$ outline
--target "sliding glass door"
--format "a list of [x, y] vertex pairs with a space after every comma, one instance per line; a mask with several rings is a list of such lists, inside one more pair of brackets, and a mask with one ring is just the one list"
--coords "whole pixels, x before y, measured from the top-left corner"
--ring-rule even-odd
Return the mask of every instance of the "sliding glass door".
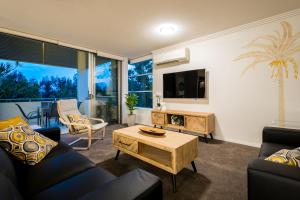
[[119, 123], [120, 113], [119, 115], [120, 110], [119, 99], [119, 81], [120, 61], [112, 59], [97, 56], [95, 62], [94, 78], [95, 90], [95, 103], [93, 107], [95, 116], [103, 119], [107, 122], [111, 124], [115, 123]]
[[[28, 119], [31, 124], [45, 126], [49, 125], [54, 126], [58, 125], [57, 121], [58, 115], [56, 111], [56, 101], [60, 99], [77, 99], [80, 112], [91, 117], [103, 118], [107, 122], [111, 123], [120, 123], [120, 75], [121, 61], [97, 56], [92, 53], [46, 42], [26, 38], [3, 33], [0, 33], [0, 119], [4, 119], [18, 115]], [[35, 117], [31, 120], [27, 115], [35, 113]]]

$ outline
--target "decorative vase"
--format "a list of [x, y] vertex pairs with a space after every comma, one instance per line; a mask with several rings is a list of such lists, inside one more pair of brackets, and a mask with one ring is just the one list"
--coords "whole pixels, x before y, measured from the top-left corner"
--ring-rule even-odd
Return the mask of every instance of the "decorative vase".
[[156, 109], [159, 110], [161, 109], [161, 98], [160, 93], [157, 93], [156, 96]]
[[161, 105], [160, 109], [161, 111], [165, 111], [167, 109], [165, 103], [164, 102], [160, 102], [162, 103], [159, 105]]
[[127, 122], [128, 126], [132, 126], [135, 125], [136, 118], [136, 114], [128, 114]]

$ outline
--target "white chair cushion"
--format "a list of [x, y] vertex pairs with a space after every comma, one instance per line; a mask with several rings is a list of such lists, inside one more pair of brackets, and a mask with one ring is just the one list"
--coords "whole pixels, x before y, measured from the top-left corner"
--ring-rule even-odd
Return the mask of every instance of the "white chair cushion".
[[108, 123], [106, 122], [102, 123], [92, 125], [92, 130], [99, 130], [108, 125]]
[[70, 122], [68, 118], [68, 115], [72, 114], [81, 115], [77, 107], [77, 100], [75, 99], [72, 99], [68, 100], [62, 100], [58, 101], [58, 110], [61, 118], [67, 122]]

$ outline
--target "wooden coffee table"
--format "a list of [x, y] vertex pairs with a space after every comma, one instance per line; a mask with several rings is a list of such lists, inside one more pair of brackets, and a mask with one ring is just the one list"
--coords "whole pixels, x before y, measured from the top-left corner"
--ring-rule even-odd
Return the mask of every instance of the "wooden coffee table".
[[183, 168], [190, 164], [192, 164], [193, 169], [196, 174], [197, 170], [194, 161], [197, 156], [198, 151], [197, 147], [198, 143], [198, 137], [181, 133], [166, 130], [166, 134], [162, 136], [157, 136], [144, 133], [139, 130], [140, 125], [124, 128], [113, 131], [113, 146], [118, 150], [115, 158], [117, 161], [120, 151], [121, 151], [137, 158], [141, 160], [157, 167], [171, 173], [173, 186], [173, 191], [176, 192], [176, 174], [180, 172]]

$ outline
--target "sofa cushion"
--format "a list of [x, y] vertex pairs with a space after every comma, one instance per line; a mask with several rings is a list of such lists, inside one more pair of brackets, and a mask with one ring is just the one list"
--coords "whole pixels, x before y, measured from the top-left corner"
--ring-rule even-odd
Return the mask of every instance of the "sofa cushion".
[[68, 178], [78, 174], [83, 171], [88, 169], [94, 167], [95, 165], [85, 157], [78, 153], [74, 151], [68, 151], [70, 152], [63, 153], [59, 155], [44, 160], [36, 165], [32, 166], [27, 165], [23, 165], [23, 169], [19, 164], [19, 169], [16, 170], [20, 180], [22, 181], [21, 184], [22, 193], [26, 196], [31, 196], [43, 190]]
[[34, 165], [40, 162], [58, 143], [32, 130], [29, 126], [20, 124], [15, 126], [10, 126], [6, 129], [0, 130], [0, 146], [1, 146], [10, 153], [20, 160], [29, 165]]
[[[96, 167], [83, 172], [77, 175], [55, 185], [54, 186], [47, 189], [34, 196], [32, 199], [41, 199], [45, 200], [60, 199], [76, 199], [85, 195], [90, 192], [100, 188], [103, 184], [107, 183], [115, 179], [116, 177], [107, 171], [101, 168]], [[99, 199], [101, 199], [101, 196], [99, 196]]]
[[43, 128], [35, 129], [36, 132], [38, 132], [43, 135], [46, 136], [46, 137], [58, 142], [58, 140], [59, 142], [61, 137], [60, 132], [61, 132], [59, 127], [52, 127], [50, 128]]
[[4, 200], [21, 200], [22, 198], [15, 185], [5, 176], [1, 174], [0, 175], [0, 198]]
[[47, 159], [54, 157], [67, 152], [72, 151], [73, 151], [72, 147], [65, 143], [60, 141], [57, 146], [53, 148], [51, 152], [44, 158], [44, 160]]
[[141, 169], [136, 169], [127, 173], [104, 185], [96, 190], [92, 192], [88, 193], [78, 200], [99, 200], [97, 199], [106, 200], [159, 200], [163, 199], [162, 188], [162, 183], [160, 179], [156, 176], [148, 172]]
[[291, 150], [283, 149], [278, 151], [265, 159], [265, 160], [275, 162], [281, 164], [287, 165], [289, 166], [300, 167], [300, 147]]
[[282, 149], [293, 149], [296, 147], [279, 144], [273, 143], [262, 143], [259, 155], [259, 158], [264, 159], [268, 157], [274, 153]]
[[12, 183], [16, 185], [17, 183], [17, 179], [14, 166], [12, 161], [10, 157], [5, 150], [0, 147], [0, 175], [6, 176]]

